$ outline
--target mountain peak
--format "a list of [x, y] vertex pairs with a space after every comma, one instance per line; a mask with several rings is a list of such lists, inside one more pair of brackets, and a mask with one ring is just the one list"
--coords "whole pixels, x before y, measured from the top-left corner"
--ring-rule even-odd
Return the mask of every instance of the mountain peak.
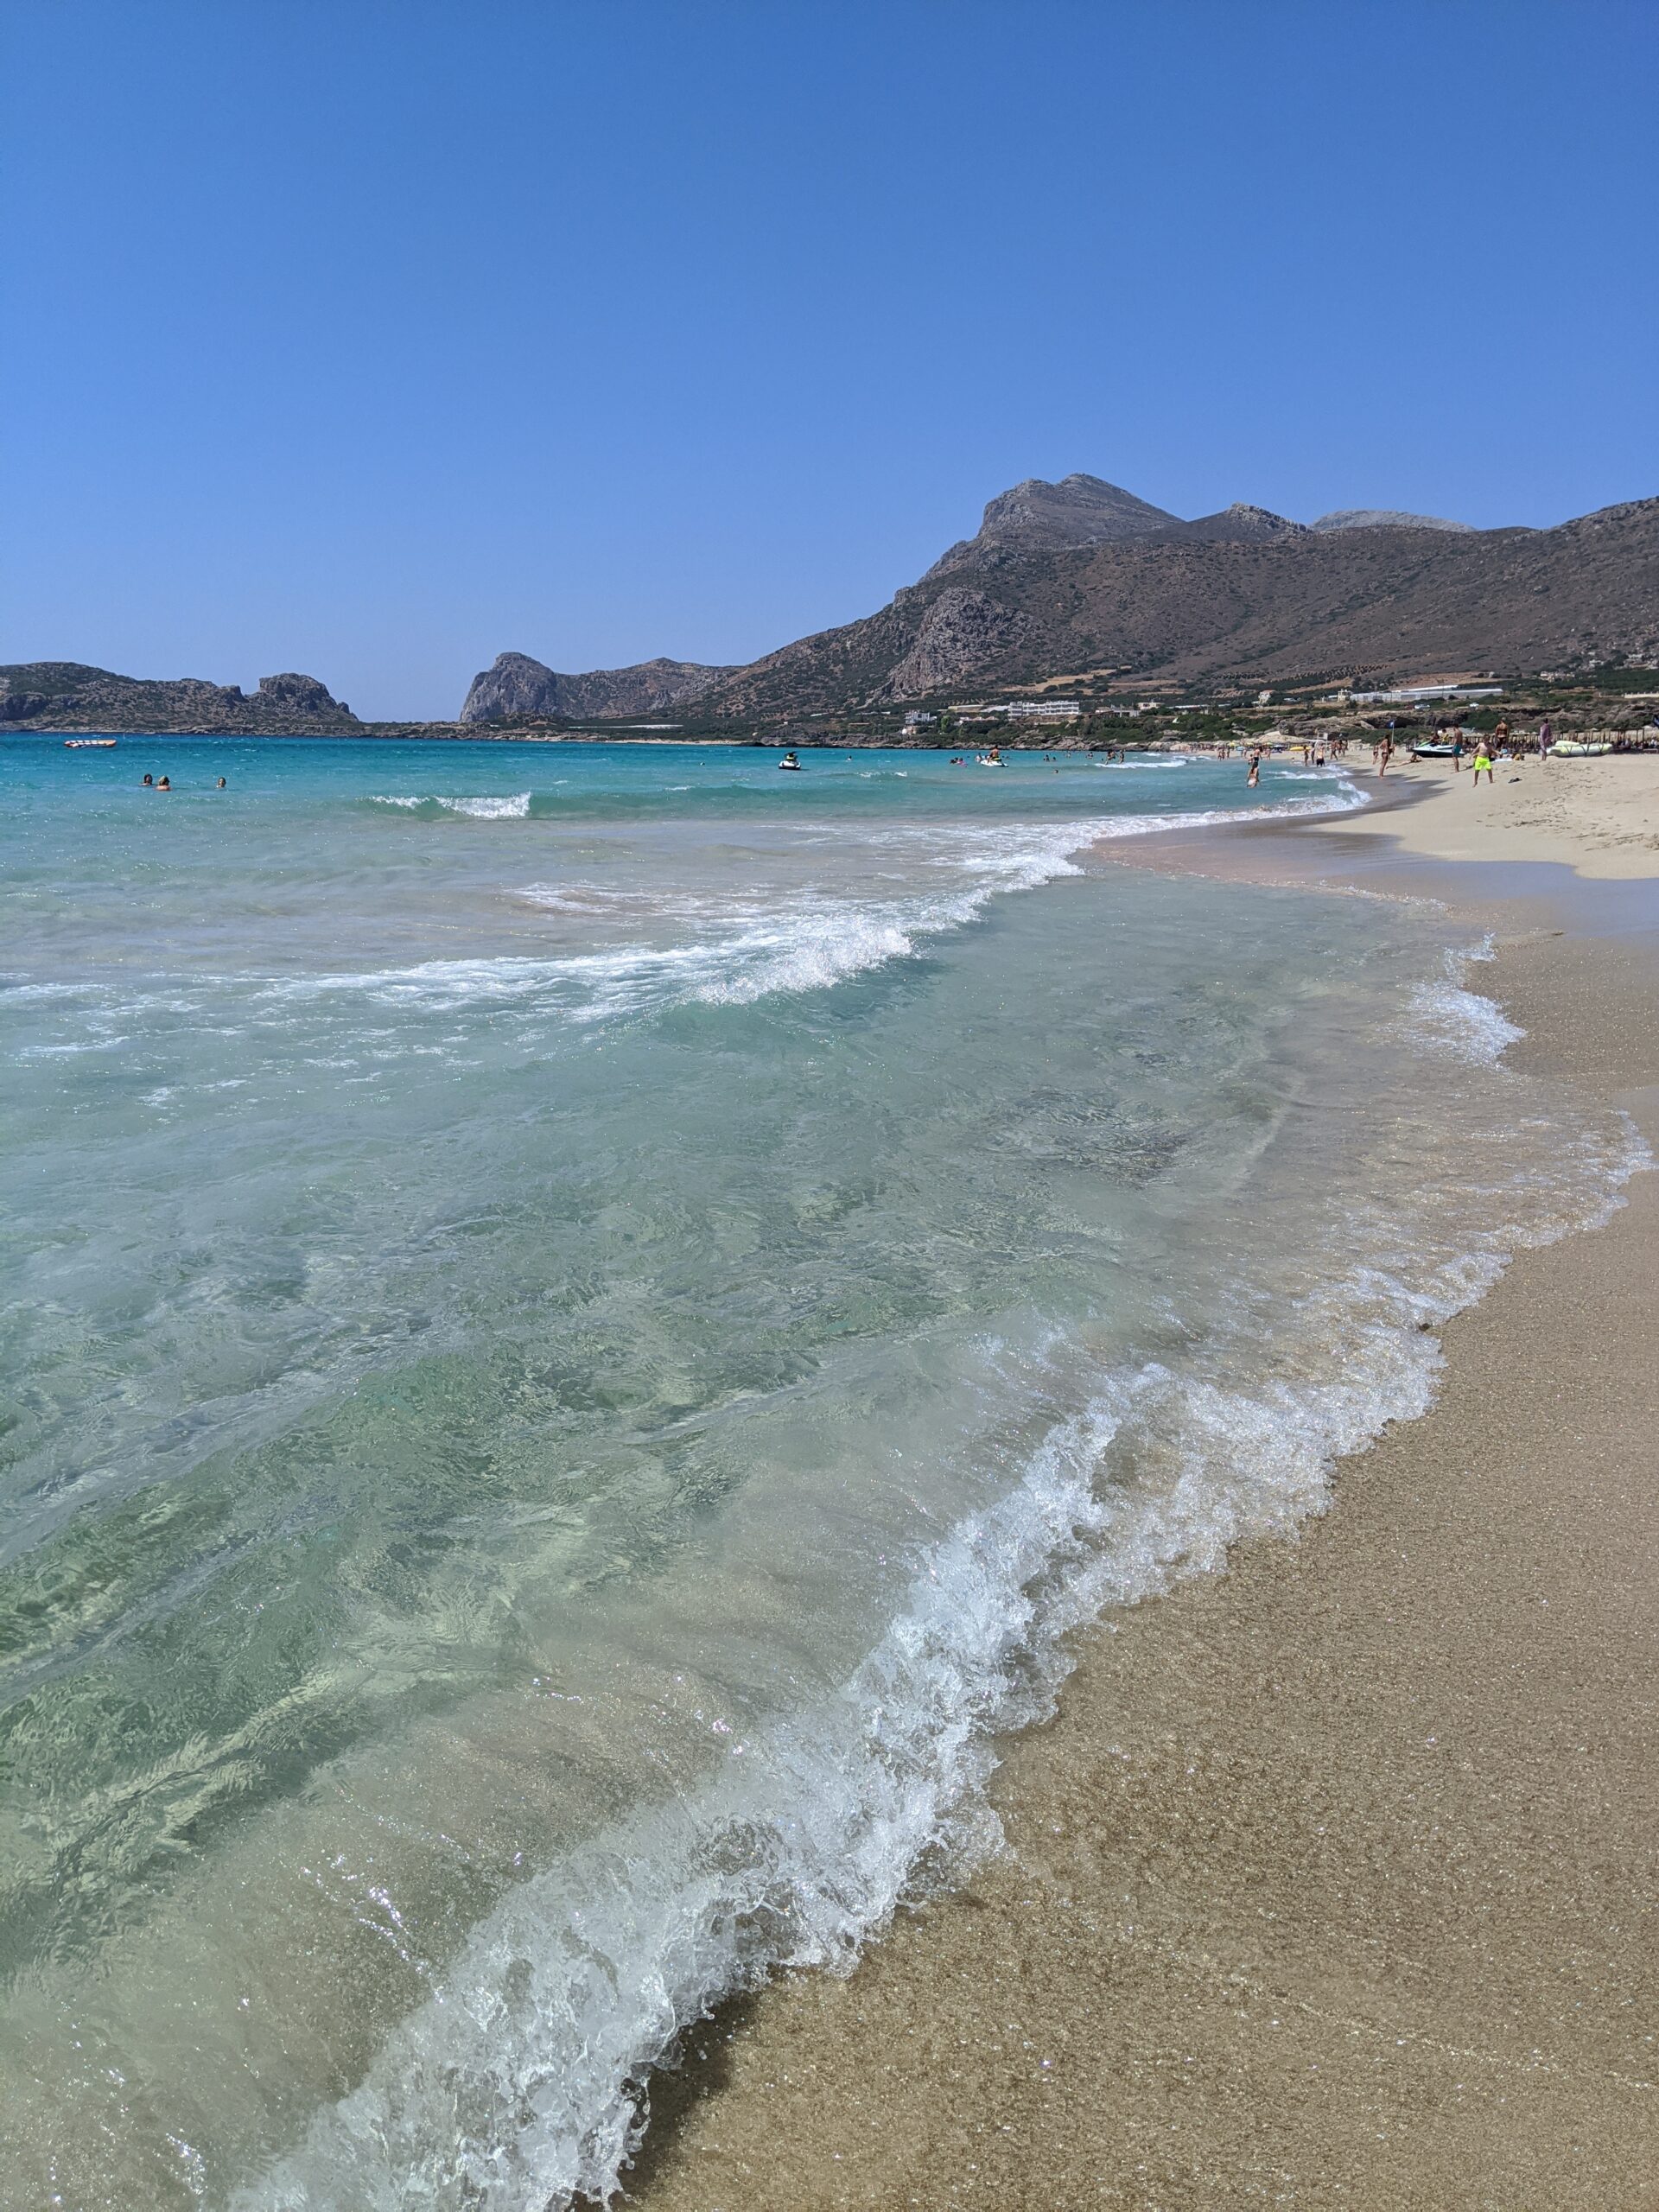
[[977, 536], [952, 546], [928, 574], [932, 578], [965, 565], [998, 566], [1013, 556], [1139, 540], [1258, 543], [1305, 536], [1308, 527], [1255, 505], [1238, 501], [1216, 513], [1189, 522], [1096, 476], [1077, 472], [1054, 482], [1036, 479], [1024, 480], [988, 502]]
[[1375, 528], [1402, 528], [1424, 529], [1462, 533], [1473, 531], [1475, 526], [1454, 520], [1402, 511], [1382, 510], [1341, 510], [1325, 513], [1307, 526], [1313, 531], [1323, 533], [1348, 530]]
[[1258, 505], [1236, 501], [1221, 512], [1178, 526], [1181, 537], [1208, 542], [1237, 542], [1255, 543], [1306, 535], [1307, 527]]
[[1075, 472], [1055, 482], [1039, 479], [1025, 480], [987, 502], [978, 534], [951, 547], [929, 573], [934, 575], [969, 561], [1127, 540], [1179, 528], [1178, 518], [1099, 478]]
[[1039, 479], [1027, 480], [987, 502], [976, 543], [992, 543], [1032, 550], [1118, 540], [1169, 529], [1179, 518], [1120, 487], [1088, 474], [1074, 473], [1054, 483]]
[[501, 652], [491, 668], [474, 677], [459, 715], [464, 724], [517, 718], [584, 718], [660, 713], [691, 700], [721, 677], [734, 672], [726, 666], [686, 663], [661, 658], [621, 669], [563, 674], [521, 652]]

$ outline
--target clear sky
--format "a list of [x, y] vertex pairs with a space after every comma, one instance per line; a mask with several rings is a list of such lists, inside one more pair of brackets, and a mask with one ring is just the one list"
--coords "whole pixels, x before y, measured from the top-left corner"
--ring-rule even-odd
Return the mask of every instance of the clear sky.
[[474, 671], [509, 647], [573, 671], [653, 656], [735, 661], [874, 608], [976, 524], [983, 500], [1021, 477], [1089, 470], [1187, 516], [1243, 498], [1297, 517], [1373, 504], [1539, 525], [1659, 488], [1658, 10], [1651, 0], [9, 0], [4, 31], [2, 660], [82, 659], [130, 673], [243, 683], [284, 668], [316, 674], [365, 716], [453, 715]]

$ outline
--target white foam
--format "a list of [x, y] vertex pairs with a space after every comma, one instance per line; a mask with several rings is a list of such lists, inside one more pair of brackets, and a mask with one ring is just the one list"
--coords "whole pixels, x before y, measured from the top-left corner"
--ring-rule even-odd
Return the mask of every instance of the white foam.
[[[663, 917], [696, 922], [707, 932], [687, 943], [547, 957], [521, 955], [424, 962], [404, 968], [270, 979], [262, 988], [266, 999], [310, 1000], [334, 993], [362, 991], [387, 1004], [419, 1003], [435, 1007], [533, 1001], [576, 1021], [604, 1020], [686, 1003], [744, 1005], [775, 993], [819, 989], [917, 951], [927, 939], [967, 926], [995, 898], [1080, 874], [1075, 855], [1103, 840], [1297, 814], [1325, 813], [1367, 802], [1355, 791], [1247, 809], [1081, 818], [1054, 824], [905, 825], [866, 832], [867, 846], [900, 848], [944, 885], [886, 900], [797, 893], [771, 914], [671, 894], [656, 906]], [[531, 884], [516, 895], [556, 911], [637, 895]]]
[[1495, 1065], [1507, 1048], [1524, 1038], [1526, 1031], [1511, 1021], [1495, 1001], [1469, 989], [1463, 979], [1468, 963], [1491, 960], [1496, 951], [1490, 936], [1471, 948], [1447, 950], [1445, 978], [1420, 987], [1413, 997], [1408, 1018], [1415, 1042], [1470, 1065]]
[[1065, 1634], [1109, 1605], [1137, 1602], [1182, 1575], [1216, 1569], [1243, 1534], [1289, 1528], [1326, 1504], [1335, 1459], [1429, 1405], [1440, 1356], [1432, 1329], [1481, 1294], [1504, 1266], [1508, 1248], [1602, 1217], [1646, 1153], [1632, 1134], [1596, 1160], [1578, 1199], [1562, 1186], [1543, 1225], [1402, 1270], [1375, 1224], [1344, 1221], [1330, 1241], [1328, 1278], [1299, 1304], [1295, 1339], [1335, 1349], [1332, 1369], [1320, 1379], [1238, 1384], [1251, 1363], [1217, 1357], [1182, 1376], [1156, 1364], [1109, 1381], [1082, 1413], [1052, 1427], [1010, 1494], [963, 1519], [924, 1556], [898, 1617], [841, 1690], [810, 1714], [732, 1745], [723, 1771], [695, 1796], [645, 1808], [524, 1885], [479, 1926], [429, 1999], [396, 2031], [356, 2090], [315, 2117], [302, 2146], [235, 2200], [236, 2212], [296, 2212], [336, 2202], [377, 2212], [417, 2203], [436, 2212], [514, 2212], [614, 2193], [640, 2128], [639, 2082], [684, 2025], [721, 1999], [786, 1966], [849, 1969], [864, 1939], [889, 1916], [924, 1862], [957, 1872], [998, 1841], [982, 1789], [995, 1762], [992, 1737], [1047, 1712], [1071, 1663]]
[[529, 814], [531, 795], [528, 791], [510, 796], [441, 798], [439, 803], [447, 809], [459, 814], [478, 819], [525, 818]]
[[371, 795], [371, 803], [410, 810], [435, 805], [455, 814], [479, 819], [524, 818], [529, 815], [531, 798], [530, 791], [512, 795], [486, 795], [474, 797], [452, 797], [442, 795]]
[[1494, 1001], [1447, 982], [1422, 986], [1414, 998], [1414, 1023], [1421, 1039], [1434, 1048], [1470, 1063], [1495, 1064], [1507, 1048], [1527, 1033], [1506, 1017]]

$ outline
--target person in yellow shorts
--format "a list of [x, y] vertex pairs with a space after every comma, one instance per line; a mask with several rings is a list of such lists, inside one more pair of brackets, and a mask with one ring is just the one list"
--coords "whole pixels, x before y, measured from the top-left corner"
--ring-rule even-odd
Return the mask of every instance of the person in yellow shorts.
[[1490, 787], [1494, 782], [1492, 752], [1490, 741], [1483, 738], [1477, 741], [1473, 764], [1474, 783], [1477, 788], [1481, 773], [1484, 771]]

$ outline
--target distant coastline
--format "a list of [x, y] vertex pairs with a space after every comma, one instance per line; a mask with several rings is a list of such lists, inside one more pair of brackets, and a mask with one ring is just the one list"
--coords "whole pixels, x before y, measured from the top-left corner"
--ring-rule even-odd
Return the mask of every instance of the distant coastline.
[[1327, 517], [1310, 527], [1245, 504], [1187, 523], [1091, 476], [1023, 483], [988, 502], [981, 528], [870, 615], [788, 643], [741, 666], [658, 658], [571, 674], [513, 650], [474, 677], [454, 720], [364, 721], [318, 677], [294, 671], [261, 677], [253, 692], [200, 678], [140, 679], [86, 664], [46, 661], [0, 665], [0, 728], [70, 733], [645, 741], [670, 734], [683, 741], [847, 746], [947, 744], [1015, 708], [1041, 724], [1045, 747], [1158, 736], [1255, 737], [1284, 721], [1355, 727], [1435, 719], [1428, 690], [1499, 685], [1506, 706], [1583, 726], [1586, 709], [1659, 702], [1659, 498], [1629, 501], [1546, 529], [1476, 530], [1382, 510]]

